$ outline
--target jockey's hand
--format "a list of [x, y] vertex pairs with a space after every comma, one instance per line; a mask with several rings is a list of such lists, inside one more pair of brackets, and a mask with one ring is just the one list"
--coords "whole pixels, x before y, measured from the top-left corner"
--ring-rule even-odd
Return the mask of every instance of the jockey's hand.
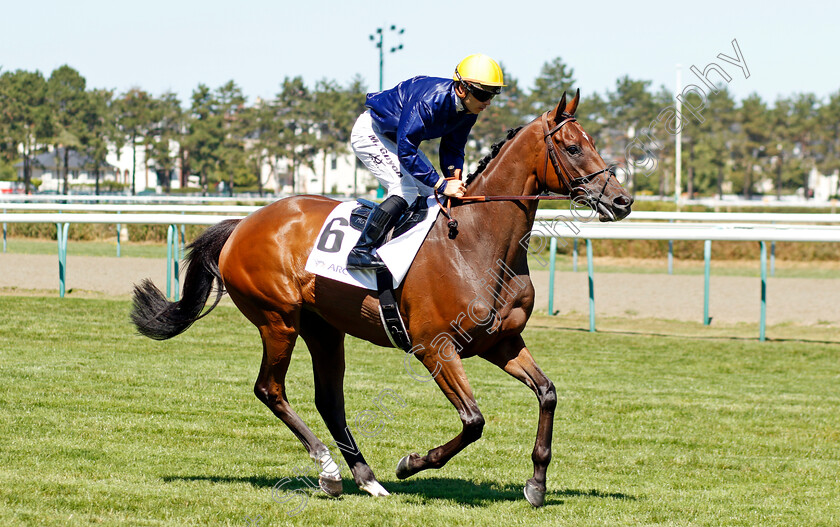
[[454, 179], [448, 179], [443, 194], [446, 196], [459, 198], [464, 196], [466, 191], [465, 185], [462, 181]]

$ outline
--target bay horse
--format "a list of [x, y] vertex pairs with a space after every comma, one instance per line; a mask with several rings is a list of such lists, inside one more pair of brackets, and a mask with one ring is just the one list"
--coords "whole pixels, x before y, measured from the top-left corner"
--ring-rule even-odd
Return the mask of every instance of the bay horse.
[[[481, 435], [485, 421], [477, 405], [461, 362], [476, 355], [494, 364], [535, 391], [539, 404], [538, 427], [532, 457], [534, 472], [523, 488], [526, 498], [535, 508], [544, 504], [547, 468], [550, 461], [556, 393], [553, 383], [536, 364], [521, 335], [534, 306], [534, 288], [529, 277], [526, 239], [533, 225], [538, 204], [533, 198], [544, 191], [562, 192], [595, 210], [601, 221], [617, 221], [628, 215], [633, 201], [595, 149], [594, 144], [574, 117], [580, 98], [579, 90], [567, 105], [565, 92], [557, 107], [507, 135], [467, 180], [467, 196], [508, 196], [503, 200], [472, 204], [466, 197], [450, 209], [460, 224], [453, 240], [445, 221], [436, 221], [395, 295], [413, 346], [409, 354], [420, 360], [459, 414], [463, 428], [456, 437], [422, 455], [411, 453], [398, 462], [396, 474], [401, 480], [427, 469], [438, 469]], [[309, 429], [287, 401], [285, 379], [297, 337], [302, 336], [311, 354], [314, 371], [315, 405], [336, 442], [353, 439], [346, 422], [343, 387], [345, 364], [344, 336], [349, 334], [384, 347], [393, 347], [379, 317], [377, 293], [313, 275], [305, 270], [306, 261], [325, 219], [339, 202], [321, 196], [292, 196], [267, 205], [241, 220], [226, 220], [208, 229], [191, 244], [181, 300], [172, 303], [147, 279], [135, 287], [132, 320], [142, 335], [165, 340], [179, 334], [215, 307], [224, 292], [258, 329], [263, 343], [262, 361], [254, 388], [256, 396], [295, 434], [322, 470], [319, 480], [322, 489], [335, 497], [342, 492], [341, 475], [326, 445]], [[359, 487], [373, 495], [387, 495], [358, 448], [341, 451]], [[214, 305], [200, 315], [215, 285], [217, 294]]]

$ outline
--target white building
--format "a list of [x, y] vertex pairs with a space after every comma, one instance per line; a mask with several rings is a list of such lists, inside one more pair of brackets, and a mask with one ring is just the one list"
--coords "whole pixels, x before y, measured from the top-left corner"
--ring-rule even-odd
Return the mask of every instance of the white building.
[[[822, 174], [813, 166], [808, 177], [809, 189], [813, 190], [813, 199], [816, 201], [827, 201], [838, 194], [838, 179], [840, 179], [840, 174], [835, 170], [833, 174], [827, 175]], [[798, 190], [803, 191], [803, 189]]]
[[[263, 190], [277, 194], [307, 193], [314, 194], [334, 194], [350, 196], [359, 196], [368, 195], [377, 185], [376, 180], [365, 167], [357, 163], [355, 155], [346, 153], [338, 155], [327, 154], [325, 167], [323, 153], [318, 153], [312, 160], [312, 167], [302, 163], [293, 168], [290, 159], [278, 158], [272, 159], [266, 158], [262, 165], [261, 174]], [[158, 178], [153, 162], [146, 162], [146, 146], [138, 145], [136, 149], [136, 158], [131, 146], [127, 145], [118, 152], [112, 146], [106, 159], [119, 175], [117, 181], [131, 184], [132, 166], [135, 172], [135, 187], [137, 194], [146, 191], [163, 192], [163, 186]], [[177, 189], [182, 188], [182, 176], [177, 144], [172, 145], [172, 155], [175, 160], [175, 168], [171, 176], [170, 188]], [[199, 189], [199, 178], [195, 175], [188, 175], [183, 181], [186, 187]], [[224, 191], [227, 182], [223, 182], [219, 189], [211, 190]]]
[[[374, 196], [378, 183], [372, 175], [348, 149], [348, 153], [325, 155], [319, 152], [311, 159], [311, 163], [299, 163], [293, 168], [291, 160], [282, 158], [266, 158], [261, 169], [262, 186], [265, 191], [277, 194], [307, 193], [352, 196]], [[134, 149], [129, 143], [118, 149], [113, 145], [109, 145], [105, 166], [100, 167], [100, 190], [131, 193], [132, 184], [136, 193], [163, 193], [165, 183], [160, 180], [152, 160], [148, 159], [146, 146], [140, 143]], [[37, 190], [41, 192], [60, 192], [64, 190], [63, 181], [64, 149], [48, 146], [47, 151], [34, 157], [32, 167], [32, 178], [41, 182]], [[68, 178], [71, 192], [91, 192], [95, 188], [96, 178], [89, 158], [73, 150], [68, 151]], [[169, 185], [170, 189], [191, 188], [200, 189], [198, 175], [182, 175], [178, 143], [171, 144], [171, 155], [175, 162]], [[17, 163], [19, 180], [23, 180], [23, 162]], [[226, 181], [210, 192], [225, 192]]]
[[328, 154], [325, 159], [324, 153], [318, 153], [312, 161], [312, 167], [302, 164], [293, 169], [290, 159], [277, 159], [273, 172], [268, 162], [264, 171], [264, 187], [274, 189], [276, 193], [289, 194], [295, 193], [308, 194], [320, 194], [354, 196], [364, 196], [374, 192], [378, 184], [372, 175], [357, 159], [355, 155], [346, 153], [337, 155]]
[[[126, 144], [118, 152], [114, 145], [109, 145], [106, 159], [108, 163], [114, 166], [117, 173], [117, 181], [126, 185], [126, 191], [130, 194], [132, 182], [132, 170], [134, 170], [134, 180], [135, 192], [140, 193], [150, 189], [154, 190], [157, 185], [157, 176], [153, 169], [147, 165], [146, 148], [144, 145], [137, 145], [136, 150], [136, 156], [130, 144]], [[180, 188], [180, 186], [172, 188]]]
[[[36, 155], [31, 160], [31, 178], [41, 182], [37, 190], [43, 192], [58, 192], [63, 191], [63, 177], [66, 163], [67, 176], [71, 191], [86, 188], [95, 188], [96, 182], [96, 176], [91, 158], [72, 150], [65, 152], [64, 148], [54, 149], [50, 148], [47, 152]], [[116, 167], [108, 163], [99, 167], [99, 183], [101, 187], [110, 182], [119, 182]], [[15, 164], [18, 174], [18, 179], [23, 182], [23, 161]]]

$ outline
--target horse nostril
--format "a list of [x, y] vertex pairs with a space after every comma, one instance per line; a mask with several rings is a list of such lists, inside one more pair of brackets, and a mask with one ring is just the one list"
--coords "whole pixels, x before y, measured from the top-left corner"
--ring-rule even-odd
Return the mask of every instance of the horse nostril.
[[631, 197], [627, 196], [617, 196], [613, 201], [613, 205], [617, 207], [622, 208], [630, 207], [634, 201]]

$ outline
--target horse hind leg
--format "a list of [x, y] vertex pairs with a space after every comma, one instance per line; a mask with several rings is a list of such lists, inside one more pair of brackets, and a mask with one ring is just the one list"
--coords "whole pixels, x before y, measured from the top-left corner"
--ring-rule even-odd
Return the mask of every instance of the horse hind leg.
[[[298, 332], [292, 325], [284, 322], [274, 322], [259, 327], [263, 342], [264, 351], [259, 374], [254, 387], [255, 395], [291, 430], [304, 446], [313, 460], [321, 463], [322, 469], [326, 460], [331, 460], [328, 447], [319, 439], [314, 434], [291, 407], [286, 395], [285, 380]], [[321, 489], [332, 496], [339, 496], [342, 491], [340, 477], [328, 485], [321, 484]]]
[[[335, 328], [318, 315], [304, 310], [301, 314], [300, 333], [306, 343], [312, 357], [315, 387], [315, 404], [350, 469], [359, 488], [374, 496], [384, 496], [389, 494], [376, 479], [374, 473], [365, 460], [347, 425], [343, 389], [345, 365], [344, 333]], [[322, 463], [321, 486], [334, 485], [336, 475], [340, 486], [340, 476], [336, 466], [333, 473]]]

